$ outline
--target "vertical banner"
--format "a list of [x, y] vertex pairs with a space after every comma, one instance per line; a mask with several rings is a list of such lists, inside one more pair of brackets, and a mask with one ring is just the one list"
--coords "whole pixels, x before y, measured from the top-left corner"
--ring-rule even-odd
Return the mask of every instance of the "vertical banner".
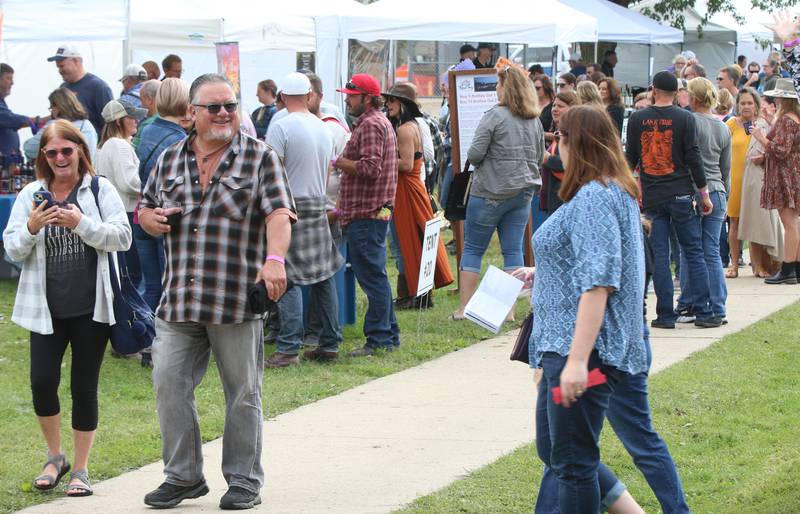
[[224, 42], [220, 43], [215, 43], [218, 66], [218, 73], [226, 76], [233, 86], [237, 100], [241, 102], [240, 60], [238, 42]]

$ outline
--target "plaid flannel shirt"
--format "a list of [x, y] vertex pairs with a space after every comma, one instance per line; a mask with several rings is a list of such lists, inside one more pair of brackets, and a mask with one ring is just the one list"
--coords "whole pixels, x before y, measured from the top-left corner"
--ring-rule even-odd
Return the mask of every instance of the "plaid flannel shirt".
[[189, 137], [171, 146], [164, 151], [150, 176], [143, 192], [141, 206], [146, 209], [179, 204], [184, 209], [179, 224], [165, 236], [167, 259], [163, 282], [164, 292], [156, 314], [162, 319], [171, 322], [196, 322], [214, 324], [229, 324], [260, 318], [246, 309], [246, 293], [266, 259], [266, 218], [278, 212], [287, 213], [296, 221], [295, 209], [285, 170], [277, 156], [266, 144], [239, 132], [225, 151], [205, 193], [201, 189], [196, 158], [191, 145], [197, 133], [191, 132]]
[[377, 109], [371, 108], [360, 116], [356, 122], [350, 139], [342, 155], [347, 159], [357, 161], [355, 173], [343, 173], [341, 177], [339, 199], [339, 217], [342, 227], [355, 219], [373, 219], [384, 205], [393, 205], [397, 186], [398, 164], [398, 150], [395, 132], [386, 116]]
[[423, 118], [429, 127], [434, 149], [434, 159], [425, 161], [426, 177], [431, 177], [438, 169], [445, 157], [445, 150], [443, 138], [438, 123], [432, 116], [427, 113], [423, 112]]

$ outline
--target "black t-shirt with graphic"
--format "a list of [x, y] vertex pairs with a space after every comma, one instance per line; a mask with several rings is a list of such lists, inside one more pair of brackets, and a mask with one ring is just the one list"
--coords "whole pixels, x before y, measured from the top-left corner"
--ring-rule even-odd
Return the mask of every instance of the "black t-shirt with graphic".
[[[52, 317], [58, 319], [70, 318], [93, 313], [95, 304], [97, 267], [97, 252], [70, 229], [48, 225], [45, 229], [46, 257], [46, 296]], [[72, 204], [78, 206], [77, 193], [80, 182], [61, 205]]]
[[626, 156], [631, 169], [639, 165], [642, 187], [643, 205], [645, 209], [652, 208], [677, 196], [694, 194], [695, 189], [706, 186], [704, 170], [697, 141], [695, 120], [692, 113], [675, 106], [662, 107], [652, 106], [631, 114], [628, 122], [626, 144]]

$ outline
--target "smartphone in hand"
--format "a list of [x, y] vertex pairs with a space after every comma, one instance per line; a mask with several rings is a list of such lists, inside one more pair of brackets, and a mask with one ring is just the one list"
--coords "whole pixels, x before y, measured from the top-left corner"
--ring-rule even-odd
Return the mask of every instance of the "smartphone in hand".
[[55, 203], [51, 193], [48, 191], [41, 190], [43, 191], [37, 191], [33, 193], [33, 197], [34, 203], [37, 207], [46, 201], [48, 207], [52, 207]]
[[743, 127], [747, 135], [750, 135], [754, 124], [753, 121], [748, 121], [744, 123], [743, 122]]

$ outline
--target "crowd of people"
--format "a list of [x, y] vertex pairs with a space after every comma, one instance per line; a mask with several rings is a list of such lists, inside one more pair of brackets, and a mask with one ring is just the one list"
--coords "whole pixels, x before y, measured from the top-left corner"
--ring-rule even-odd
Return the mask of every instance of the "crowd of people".
[[[2, 239], [8, 256], [22, 265], [12, 320], [30, 331], [33, 404], [47, 447], [47, 460], [33, 487], [53, 490], [68, 472], [68, 496], [93, 494], [87, 465], [98, 422], [97, 381], [114, 317], [109, 255], [125, 251], [128, 274], [156, 315], [156, 340], [141, 356], [142, 365], [152, 369], [167, 480], [143, 499], [151, 507], [168, 508], [209, 493], [203, 474], [202, 441], [193, 397], [213, 353], [226, 396], [223, 467], [228, 489], [219, 502], [222, 509], [247, 509], [261, 503], [262, 369], [300, 365], [301, 360], [338, 361], [342, 337], [334, 276], [344, 266], [343, 245], [368, 304], [363, 323], [364, 345], [347, 355], [356, 358], [394, 351], [402, 343], [395, 310], [433, 307], [433, 292], [417, 295], [425, 223], [436, 215], [435, 185], [444, 204], [454, 178], [449, 103], [444, 100], [438, 120], [421, 110], [413, 83], [398, 83], [385, 92], [373, 75], [356, 74], [338, 91], [345, 96], [347, 116], [323, 98], [322, 79], [307, 70], [257, 84], [260, 106], [251, 116], [243, 112], [229, 79], [213, 72], [184, 83], [180, 57], [169, 54], [160, 67], [153, 61], [126, 67], [116, 100], [107, 84], [86, 70], [78, 48], [63, 44], [51, 58], [65, 82], [49, 96], [49, 117], [20, 116], [7, 109], [14, 69], [0, 63], [0, 151], [20, 151], [19, 128], [39, 129], [23, 150], [35, 163], [37, 180], [20, 190]], [[800, 276], [800, 78], [800, 24], [783, 13], [776, 16], [776, 33], [784, 42], [784, 55], [771, 55], [761, 66], [744, 58], [719, 70], [714, 84], [691, 51], [680, 53], [627, 108], [614, 73], [616, 52], [605, 51], [602, 63], [584, 64], [578, 51], [570, 56], [571, 69], [552, 82], [540, 67], [523, 68], [495, 55], [493, 44], [463, 45], [455, 70], [496, 68], [498, 103], [482, 116], [467, 154], [473, 172], [463, 228], [464, 250], [458, 264], [460, 306], [449, 318], [457, 322], [478, 285], [483, 257], [496, 230], [507, 270], [532, 288], [531, 366], [539, 369], [536, 446], [545, 468], [535, 512], [643, 512], [598, 454], [599, 431], [606, 416], [667, 512], [690, 512], [669, 449], [652, 426], [647, 398], [647, 373], [652, 359], [644, 301], [651, 277], [656, 297], [654, 328], [672, 329], [678, 321], [709, 329], [726, 323], [726, 279], [737, 279], [745, 240], [754, 274], [769, 284], [796, 284]], [[72, 425], [76, 451], [71, 465], [62, 450], [58, 388], [66, 346], [72, 346]], [[271, 307], [265, 326], [277, 344], [274, 354], [264, 357], [265, 319], [248, 301], [252, 283], [262, 283]], [[523, 239], [533, 204], [548, 218], [532, 235], [536, 269], [524, 266]], [[443, 242], [436, 249], [435, 290], [455, 281]], [[394, 299], [387, 271], [387, 239], [399, 273]], [[592, 369], [600, 369], [607, 382], [594, 388], [586, 384]], [[782, 57], [792, 76], [781, 76]]]

